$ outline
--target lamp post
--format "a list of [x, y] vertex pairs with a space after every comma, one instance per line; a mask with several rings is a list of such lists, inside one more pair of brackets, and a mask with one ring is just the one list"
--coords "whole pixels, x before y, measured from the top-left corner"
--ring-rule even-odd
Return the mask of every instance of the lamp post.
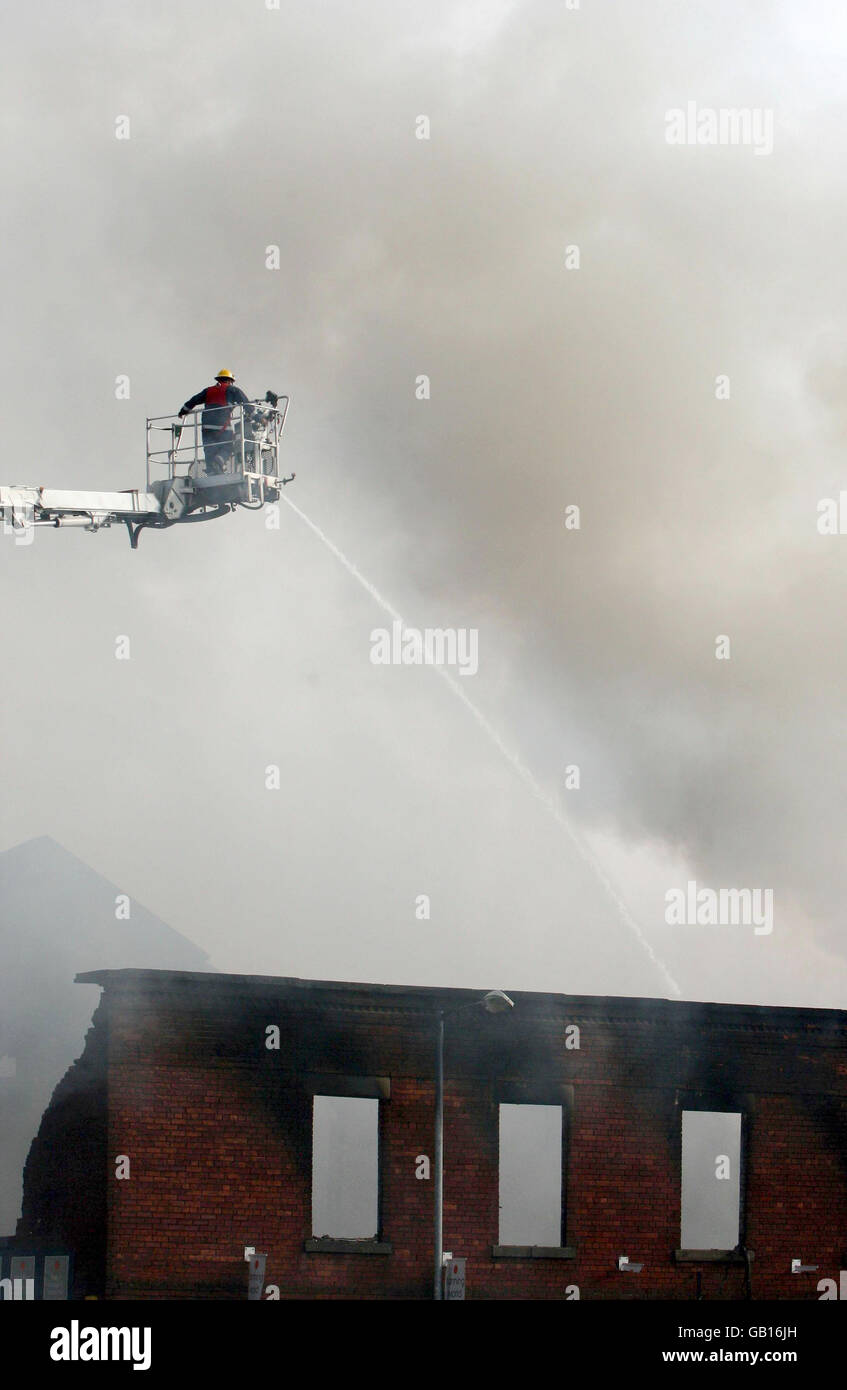
[[443, 1223], [443, 1139], [444, 1117], [444, 1051], [445, 1021], [470, 1008], [481, 1007], [491, 1014], [501, 1014], [514, 1007], [514, 1001], [502, 991], [494, 990], [480, 998], [450, 1011], [439, 1010], [437, 1031], [436, 1067], [435, 1164], [434, 1223], [434, 1273], [433, 1296], [435, 1300], [442, 1300]]

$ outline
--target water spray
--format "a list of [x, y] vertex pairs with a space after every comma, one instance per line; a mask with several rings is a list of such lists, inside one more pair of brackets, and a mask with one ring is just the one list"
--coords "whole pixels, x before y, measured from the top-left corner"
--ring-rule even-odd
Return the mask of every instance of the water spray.
[[[456, 677], [444, 666], [434, 666], [434, 670], [469, 712], [472, 717], [534, 797], [542, 803], [566, 835], [581, 858], [615, 906], [622, 920], [656, 968], [674, 997], [681, 997], [681, 988], [644, 935], [635, 919], [589, 848], [552, 797], [543, 787], [521, 757], [505, 743], [501, 735], [468, 696]], [[282, 499], [321, 541], [349, 573], [390, 617], [405, 629], [406, 625], [400, 614], [329, 537], [285, 494]]]

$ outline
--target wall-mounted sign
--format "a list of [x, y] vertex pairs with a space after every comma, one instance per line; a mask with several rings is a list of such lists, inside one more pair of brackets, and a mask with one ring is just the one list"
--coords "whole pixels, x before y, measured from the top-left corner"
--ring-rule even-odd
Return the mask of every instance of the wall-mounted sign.
[[249, 1259], [248, 1301], [260, 1301], [264, 1284], [266, 1263], [267, 1257], [266, 1253], [256, 1252]]
[[465, 1300], [466, 1273], [466, 1258], [449, 1259], [445, 1267], [445, 1300]]

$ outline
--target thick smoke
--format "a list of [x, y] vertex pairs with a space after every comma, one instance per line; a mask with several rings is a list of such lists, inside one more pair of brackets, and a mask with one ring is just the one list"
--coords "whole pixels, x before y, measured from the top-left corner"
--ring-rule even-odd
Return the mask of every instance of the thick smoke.
[[[15, 401], [7, 412], [4, 480], [129, 487], [142, 480], [143, 416], [175, 408], [225, 363], [254, 395], [270, 385], [293, 395], [288, 441], [298, 503], [413, 623], [479, 628], [480, 672], [469, 694], [601, 850], [648, 936], [690, 996], [836, 1004], [845, 975], [836, 903], [842, 900], [844, 538], [817, 534], [817, 501], [844, 486], [845, 291], [840, 80], [847, 26], [830, 4], [585, 4], [333, 3], [272, 11], [257, 3], [45, 6], [10, 17], [7, 104], [17, 120], [5, 170], [6, 368]], [[136, 557], [117, 535], [39, 535], [28, 552], [4, 546], [8, 779], [17, 792], [3, 819], [4, 844], [49, 831], [232, 970], [639, 994], [665, 990], [560, 834], [428, 671], [372, 667], [368, 635], [383, 619], [291, 515], [274, 534], [254, 517], [145, 538]], [[687, 881], [774, 889], [776, 928], [768, 941], [666, 927], [663, 893]], [[665, 112], [688, 104], [774, 110], [774, 151], [666, 144]], [[580, 765], [580, 791], [560, 791], [565, 765]], [[132, 637], [132, 661], [114, 661], [115, 636]], [[267, 765], [282, 768], [281, 792], [264, 791]], [[113, 399], [119, 372], [131, 376], [131, 401]], [[431, 895], [431, 919], [414, 918], [416, 895]], [[117, 115], [130, 115], [131, 140], [114, 139]], [[731, 637], [731, 661], [714, 659], [718, 635]], [[280, 271], [265, 269], [267, 246], [279, 246]], [[570, 504], [580, 506], [580, 530], [563, 525]], [[420, 114], [430, 118], [430, 140], [415, 139]]]

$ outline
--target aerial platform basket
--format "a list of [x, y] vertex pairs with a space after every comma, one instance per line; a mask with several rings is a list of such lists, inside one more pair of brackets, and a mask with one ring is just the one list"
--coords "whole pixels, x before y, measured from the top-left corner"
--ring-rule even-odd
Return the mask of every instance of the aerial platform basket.
[[234, 407], [229, 414], [227, 428], [218, 433], [208, 422], [204, 433], [201, 409], [188, 414], [147, 418], [146, 425], [146, 489], [106, 492], [57, 490], [40, 487], [0, 487], [0, 511], [5, 529], [20, 536], [34, 526], [81, 526], [93, 532], [118, 523], [126, 524], [133, 550], [137, 545], [142, 530], [221, 517], [239, 506], [256, 510], [279, 499], [281, 487], [294, 478], [281, 476], [280, 447], [290, 399], [268, 392], [265, 400]]

